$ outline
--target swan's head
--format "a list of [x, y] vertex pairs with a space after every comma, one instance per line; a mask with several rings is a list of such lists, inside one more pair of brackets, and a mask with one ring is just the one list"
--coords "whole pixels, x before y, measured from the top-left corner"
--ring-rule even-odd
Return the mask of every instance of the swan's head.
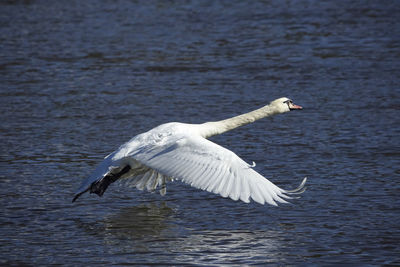
[[282, 97], [271, 102], [269, 106], [274, 109], [275, 109], [277, 113], [282, 113], [287, 112], [293, 110], [301, 110], [302, 108], [301, 106], [294, 104], [292, 100], [286, 97]]

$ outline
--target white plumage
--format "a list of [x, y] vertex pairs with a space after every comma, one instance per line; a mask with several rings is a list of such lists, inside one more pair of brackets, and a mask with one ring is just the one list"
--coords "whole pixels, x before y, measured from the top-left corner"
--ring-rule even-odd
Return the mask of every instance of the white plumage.
[[166, 192], [166, 182], [176, 179], [184, 182], [194, 187], [237, 200], [239, 199], [247, 203], [252, 199], [261, 204], [267, 203], [276, 206], [276, 202], [287, 203], [284, 199], [291, 198], [289, 194], [298, 194], [304, 191], [305, 178], [297, 189], [290, 191], [284, 190], [275, 185], [258, 173], [248, 164], [231, 151], [206, 139], [212, 135], [219, 134], [264, 117], [297, 109], [303, 109], [287, 98], [280, 98], [263, 107], [251, 112], [221, 121], [198, 124], [187, 124], [174, 122], [163, 124], [145, 133], [137, 135], [114, 152], [106, 157], [99, 165], [90, 177], [83, 181], [73, 200], [74, 201], [82, 194], [87, 191], [101, 196], [110, 184], [119, 179], [127, 181], [140, 190], [154, 191], [158, 188], [163, 196]]

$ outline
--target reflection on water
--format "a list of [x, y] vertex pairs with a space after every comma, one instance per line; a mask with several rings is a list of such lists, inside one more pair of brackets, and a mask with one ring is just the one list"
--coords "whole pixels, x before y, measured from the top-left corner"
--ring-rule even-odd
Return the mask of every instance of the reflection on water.
[[[113, 252], [117, 246], [119, 252], [130, 253], [131, 255], [147, 253], [157, 255], [160, 261], [177, 262], [184, 262], [194, 264], [218, 264], [239, 262], [245, 264], [259, 261], [279, 263], [284, 254], [282, 251], [281, 238], [284, 234], [278, 231], [252, 230], [226, 230], [222, 229], [199, 231], [186, 227], [178, 223], [179, 219], [176, 215], [178, 213], [177, 208], [171, 208], [163, 201], [161, 204], [144, 204], [125, 208], [105, 218], [104, 222], [98, 222], [101, 227], [94, 228], [90, 225], [80, 225], [90, 234], [98, 236], [100, 230], [107, 250]], [[205, 221], [212, 218], [204, 217], [205, 224], [210, 224]]]
[[105, 218], [104, 222], [105, 228], [104, 230], [108, 233], [123, 238], [135, 239], [152, 237], [161, 238], [168, 232], [174, 232], [174, 227], [171, 223], [173, 218], [174, 210], [166, 205], [164, 201], [159, 204], [152, 203], [148, 204], [144, 204], [137, 206], [123, 208], [115, 213]]
[[176, 241], [171, 244], [175, 251], [184, 251], [188, 252], [176, 257], [179, 262], [207, 263], [220, 264], [232, 263], [249, 264], [260, 261], [264, 263], [273, 262], [278, 264], [283, 256], [281, 250], [282, 249], [280, 239], [281, 234], [273, 231], [219, 230], [213, 230], [211, 231], [205, 231], [198, 233], [193, 233], [182, 239]]

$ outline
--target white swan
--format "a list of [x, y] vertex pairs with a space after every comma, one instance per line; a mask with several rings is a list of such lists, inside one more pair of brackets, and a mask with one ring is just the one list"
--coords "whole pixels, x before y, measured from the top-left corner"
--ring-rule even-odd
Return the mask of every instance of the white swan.
[[74, 197], [73, 202], [82, 194], [88, 191], [102, 196], [109, 185], [119, 179], [128, 181], [139, 190], [155, 191], [159, 187], [161, 196], [166, 193], [166, 182], [174, 179], [182, 181], [194, 187], [221, 195], [235, 200], [239, 199], [247, 203], [252, 199], [261, 204], [267, 203], [277, 206], [276, 202], [287, 203], [283, 198], [290, 199], [290, 194], [300, 193], [304, 191], [305, 178], [297, 189], [290, 191], [281, 189], [252, 169], [253, 165], [248, 164], [231, 151], [206, 139], [211, 136], [217, 135], [265, 117], [294, 110], [299, 110], [303, 108], [295, 104], [289, 99], [284, 97], [273, 101], [270, 104], [248, 113], [225, 120], [200, 124], [187, 124], [174, 122], [163, 124], [149, 131], [136, 136], [109, 155], [100, 163], [91, 176], [84, 180]]

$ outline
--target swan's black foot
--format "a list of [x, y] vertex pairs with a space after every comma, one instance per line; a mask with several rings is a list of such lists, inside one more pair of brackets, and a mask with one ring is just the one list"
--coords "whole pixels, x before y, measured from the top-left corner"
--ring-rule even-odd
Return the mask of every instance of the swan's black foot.
[[86, 190], [75, 195], [75, 196], [72, 201], [73, 202], [77, 199], [84, 193], [90, 190], [90, 193], [94, 193], [100, 196], [102, 196], [110, 184], [118, 180], [121, 176], [125, 174], [131, 170], [131, 167], [127, 164], [120, 172], [107, 175], [97, 181], [93, 182], [90, 187]]
[[128, 165], [121, 170], [121, 171], [117, 173], [107, 175], [101, 179], [93, 183], [92, 184], [90, 188], [90, 193], [94, 193], [100, 196], [102, 196], [110, 184], [116, 181], [123, 175], [127, 173], [132, 168]]

